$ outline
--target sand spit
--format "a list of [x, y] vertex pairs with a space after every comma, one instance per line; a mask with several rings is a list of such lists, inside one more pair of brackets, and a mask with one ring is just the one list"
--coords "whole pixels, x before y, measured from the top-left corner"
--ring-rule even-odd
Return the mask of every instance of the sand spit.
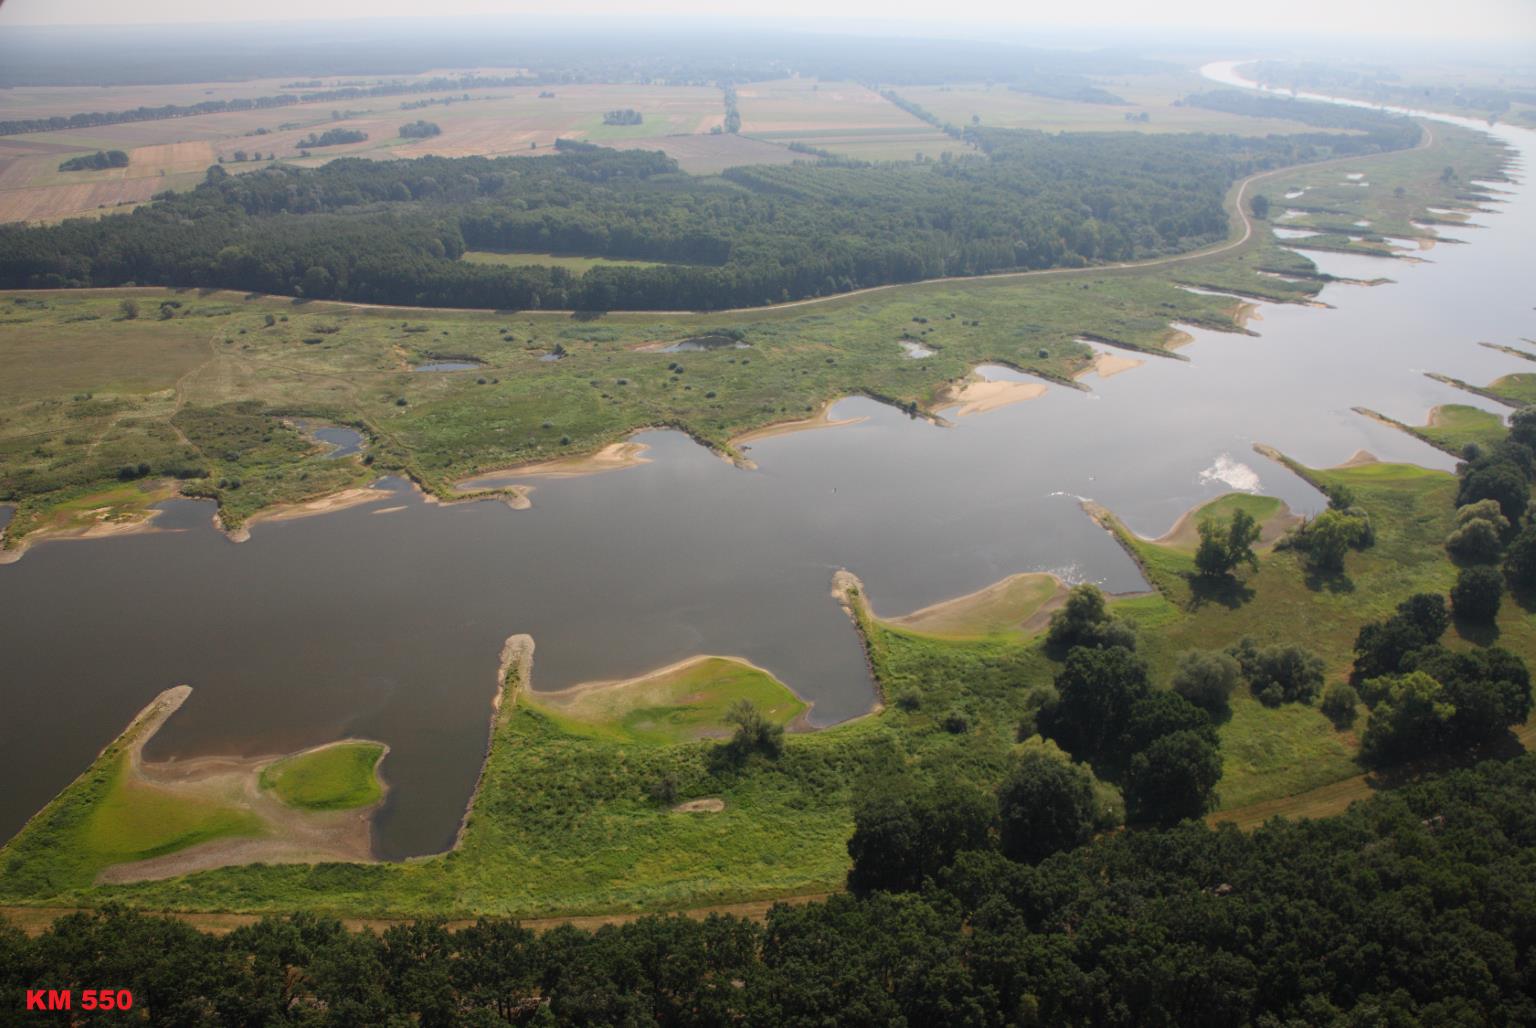
[[18, 541], [14, 547], [0, 549], [0, 565], [10, 564], [19, 560], [34, 543], [65, 540], [99, 539], [163, 531], [152, 523], [159, 511], [150, 511], [146, 516], [130, 520], [114, 521], [100, 521], [85, 527], [74, 527], [63, 529], [41, 529], [28, 534]]
[[[287, 755], [240, 758], [216, 756], [148, 764], [141, 757], [145, 745], [193, 692], [185, 685], [164, 691], [128, 729], [134, 734], [127, 750], [127, 787], [152, 789], [175, 798], [232, 806], [255, 814], [264, 824], [263, 835], [220, 839], [158, 857], [109, 867], [98, 876], [99, 883], [120, 883], [164, 879], [213, 868], [250, 863], [315, 863], [335, 861], [372, 862], [372, 816], [378, 806], [342, 811], [307, 811], [289, 807], [260, 787], [260, 770]], [[358, 740], [348, 739], [301, 751], [307, 753]]]
[[[808, 418], [780, 422], [753, 429], [732, 438], [729, 445], [733, 448], [741, 448], [759, 440], [801, 431], [855, 425], [868, 419], [864, 416], [834, 419], [829, 415], [832, 408], [843, 396], [823, 404], [821, 409]], [[747, 460], [745, 466], [754, 466]]]
[[[1083, 370], [1077, 377], [1091, 373], [1103, 379], [1143, 366], [1144, 360], [1109, 352], [1099, 352], [1094, 355], [1092, 366]], [[1187, 341], [1193, 341], [1194, 336], [1181, 332], [1177, 332], [1164, 344], [1168, 346], [1182, 345]]]
[[1008, 576], [979, 590], [936, 603], [899, 617], [881, 619], [883, 623], [931, 635], [960, 637], [989, 635], [1004, 632], [1018, 632], [1027, 635], [1044, 627], [1051, 613], [1065, 601], [1069, 587], [1057, 576], [1047, 572], [1026, 572]]
[[[487, 742], [476, 783], [468, 800], [449, 852], [459, 850], [470, 825], [483, 787], [496, 734], [515, 704], [518, 692], [530, 688], [535, 643], [531, 634], [512, 634], [505, 640], [499, 659], [496, 690], [492, 698], [492, 715], [488, 720]], [[513, 680], [510, 694], [508, 690], [509, 681]]]
[[608, 445], [590, 454], [524, 464], [464, 479], [454, 483], [454, 488], [481, 489], [495, 488], [500, 483], [509, 483], [526, 478], [568, 478], [621, 469], [651, 462], [644, 455], [649, 448], [644, 444], [627, 440]]
[[268, 522], [279, 522], [326, 514], [383, 500], [389, 496], [386, 492], [368, 486], [347, 489], [311, 500], [267, 508], [254, 514], [238, 527], [232, 530], [225, 527], [216, 513], [215, 523], [232, 542], [240, 543], [250, 540], [252, 526]]
[[771, 672], [741, 657], [713, 654], [697, 654], [631, 678], [588, 681], [559, 690], [534, 692], [530, 689], [529, 698], [538, 704], [559, 709], [569, 708], [585, 696], [594, 692], [641, 690], [659, 680], [713, 660], [728, 661], [751, 669], [778, 680]]

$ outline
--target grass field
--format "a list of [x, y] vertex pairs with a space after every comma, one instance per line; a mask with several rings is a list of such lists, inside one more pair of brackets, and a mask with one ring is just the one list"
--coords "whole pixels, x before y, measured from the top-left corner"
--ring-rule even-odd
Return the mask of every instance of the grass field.
[[377, 776], [378, 767], [385, 754], [385, 747], [378, 743], [353, 741], [333, 744], [280, 760], [263, 769], [260, 776], [261, 788], [271, 791], [288, 806], [308, 810], [344, 810], [372, 806], [383, 797], [383, 788]]
[[929, 607], [891, 620], [890, 624], [922, 634], [952, 640], [968, 640], [1002, 636], [1017, 636], [1025, 632], [1025, 626], [1062, 592], [1062, 585], [1052, 574], [1026, 573], [1011, 576], [983, 590]]
[[259, 835], [263, 828], [261, 820], [249, 812], [213, 801], [191, 801], [129, 778], [128, 758], [142, 725], [137, 725], [113, 742], [83, 774], [30, 823], [2, 852], [8, 860], [0, 877], [6, 889], [23, 892], [89, 886], [101, 870], [114, 864], [151, 858], [223, 837]]
[[1459, 452], [1469, 441], [1487, 449], [1507, 434], [1501, 417], [1479, 408], [1456, 404], [1438, 406], [1432, 411], [1428, 425], [1415, 430], [1416, 434], [1449, 452]]
[[731, 658], [706, 657], [628, 682], [583, 687], [563, 693], [544, 693], [532, 702], [573, 734], [595, 734], [618, 741], [636, 743], [673, 743], [728, 736], [732, 729], [725, 716], [731, 704], [743, 699], [753, 703], [775, 724], [788, 725], [809, 707], [769, 673]]
[[1536, 374], [1528, 373], [1515, 373], [1498, 378], [1487, 387], [1489, 391], [1506, 400], [1520, 406], [1536, 403]]

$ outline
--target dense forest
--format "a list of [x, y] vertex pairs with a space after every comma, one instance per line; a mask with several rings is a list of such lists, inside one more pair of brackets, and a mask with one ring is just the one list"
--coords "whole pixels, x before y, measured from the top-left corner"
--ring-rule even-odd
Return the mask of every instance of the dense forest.
[[[927, 278], [1120, 261], [1183, 251], [1221, 238], [1228, 228], [1222, 198], [1233, 181], [1254, 171], [1330, 155], [1376, 152], [1418, 138], [1412, 123], [1365, 112], [1354, 117], [1370, 130], [1251, 139], [1219, 135], [1060, 134], [994, 129], [970, 130], [980, 153], [942, 162], [869, 164], [832, 161], [732, 168], [716, 179], [685, 176], [663, 153], [621, 152], [563, 140], [556, 155], [534, 158], [423, 158], [407, 161], [338, 160], [313, 171], [282, 166], [233, 177], [214, 167], [198, 189], [163, 196], [128, 215], [52, 226], [0, 228], [0, 287], [111, 286], [131, 283], [223, 287], [259, 292], [398, 304], [529, 309], [708, 309], [757, 305]], [[578, 277], [561, 269], [491, 266], [457, 261], [466, 249], [547, 252], [668, 262], [664, 267], [598, 268]]]
[[[25, 989], [131, 989], [135, 1014], [162, 1025], [902, 1025], [1504, 1025], [1536, 1022], [1532, 966], [1536, 886], [1536, 756], [1525, 755], [1383, 794], [1328, 820], [1271, 823], [1249, 834], [1190, 821], [1172, 830], [1121, 833], [1049, 855], [1007, 855], [989, 838], [956, 839], [955, 804], [918, 804], [912, 850], [931, 863], [910, 888], [873, 887], [851, 875], [852, 892], [822, 902], [773, 908], [762, 925], [719, 914], [703, 920], [654, 916], [592, 932], [562, 926], [539, 935], [511, 921], [485, 920], [453, 931], [430, 921], [357, 934], [314, 914], [267, 919], [217, 938], [176, 921], [114, 910], [66, 916], [36, 939], [0, 925], [0, 976], [13, 1003], [9, 1024], [57, 1024], [60, 1014], [21, 1012]], [[118, 1023], [76, 1010], [74, 1024]]]

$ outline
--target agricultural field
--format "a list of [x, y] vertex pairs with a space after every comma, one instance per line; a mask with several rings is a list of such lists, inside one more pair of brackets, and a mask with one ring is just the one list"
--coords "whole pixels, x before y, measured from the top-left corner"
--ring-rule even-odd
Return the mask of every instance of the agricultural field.
[[[982, 126], [1035, 129], [1052, 132], [1071, 131], [1135, 131], [1156, 133], [1205, 132], [1258, 136], [1311, 131], [1307, 126], [1288, 120], [1250, 117], [1182, 105], [1183, 97], [1215, 88], [1213, 84], [1193, 74], [1127, 76], [1096, 79], [1094, 84], [1126, 100], [1124, 105], [1092, 103], [1046, 97], [1014, 90], [1003, 84], [903, 86], [897, 92], [951, 124], [970, 125], [974, 116]], [[1148, 121], [1130, 120], [1145, 113]]]
[[970, 148], [901, 109], [867, 87], [850, 82], [825, 82], [800, 78], [745, 84], [737, 89], [743, 136], [784, 144], [798, 142], [842, 156], [866, 160], [911, 160], [919, 153], [936, 160], [944, 152], [961, 153]]
[[[717, 88], [638, 85], [571, 85], [552, 88], [515, 87], [366, 98], [0, 137], [0, 221], [45, 221], [136, 204], [166, 189], [185, 189], [199, 181], [208, 166], [222, 160], [233, 173], [265, 166], [269, 155], [288, 163], [313, 166], [340, 157], [405, 158], [429, 155], [453, 156], [545, 153], [557, 138], [579, 139], [617, 146], [667, 150], [687, 171], [709, 174], [740, 163], [785, 163], [797, 157], [780, 145], [709, 135], [725, 118], [722, 94]], [[59, 113], [40, 103], [29, 107], [24, 96], [0, 108], [0, 117], [41, 117], [49, 114], [135, 107], [109, 90], [86, 91], [98, 105]], [[128, 168], [81, 172], [59, 172], [62, 159], [100, 149], [122, 149], [130, 155]], [[157, 87], [145, 96], [163, 103], [193, 104], [205, 99], [228, 99], [217, 90], [205, 96], [196, 86]], [[312, 134], [335, 128], [365, 132], [367, 141], [312, 149], [303, 157], [301, 143]], [[437, 122], [443, 133], [427, 139], [401, 139], [398, 127], [417, 118]], [[641, 112], [639, 125], [603, 125], [604, 112], [627, 107]], [[283, 91], [266, 85], [243, 95], [277, 95]], [[436, 101], [407, 111], [402, 105]]]

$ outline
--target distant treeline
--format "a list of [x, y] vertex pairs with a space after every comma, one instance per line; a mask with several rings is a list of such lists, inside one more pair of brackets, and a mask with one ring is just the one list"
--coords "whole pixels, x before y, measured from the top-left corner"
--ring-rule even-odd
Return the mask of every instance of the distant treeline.
[[1246, 90], [1221, 89], [1191, 95], [1183, 99], [1184, 104], [1238, 115], [1289, 120], [1324, 129], [1360, 132], [1371, 147], [1383, 150], [1408, 148], [1418, 143], [1421, 133], [1417, 124], [1408, 118], [1388, 116], [1366, 109], [1262, 94]]
[[297, 141], [295, 145], [301, 148], [318, 148], [327, 146], [348, 144], [366, 141], [368, 137], [367, 133], [357, 130], [334, 128], [319, 134], [312, 133], [307, 137]]
[[1501, 114], [1507, 112], [1513, 103], [1536, 104], [1536, 89], [1516, 86], [1481, 86], [1470, 84], [1407, 83], [1387, 71], [1347, 69], [1328, 64], [1266, 60], [1254, 63], [1253, 72], [1258, 81], [1278, 88], [1326, 92], [1342, 90], [1366, 95], [1381, 103], [1417, 107], [1428, 105], [1464, 108]]
[[939, 129], [946, 134], [958, 140], [964, 138], [964, 131], [961, 127], [945, 121], [916, 102], [905, 99], [893, 90], [881, 90], [881, 95], [889, 102], [917, 118]]
[[128, 167], [129, 159], [127, 153], [121, 150], [109, 150], [87, 155], [82, 155], [67, 159], [59, 165], [59, 171], [81, 171]]
[[1088, 79], [1074, 75], [1064, 75], [1030, 74], [1009, 83], [1009, 88], [1014, 91], [1056, 99], [1078, 102], [1111, 105], [1121, 105], [1127, 102], [1121, 97], [1091, 83]]
[[603, 116], [603, 124], [617, 126], [629, 126], [642, 124], [643, 118], [640, 112], [630, 108], [623, 108], [607, 111]]
[[[1198, 1025], [1517, 1025], [1536, 1021], [1532, 911], [1536, 909], [1536, 756], [1526, 755], [1385, 792], [1328, 819], [1271, 821], [1250, 833], [1191, 821], [1169, 831], [1126, 831], [1026, 863], [1003, 855], [994, 840], [955, 831], [977, 799], [954, 785], [932, 796], [895, 786], [889, 798], [902, 846], [878, 855], [917, 883], [772, 908], [761, 925], [728, 914], [652, 916], [590, 931], [568, 925], [539, 933], [510, 920], [487, 919], [453, 930], [435, 920], [358, 932], [312, 913], [268, 918], [218, 937], [179, 921], [114, 909], [63, 916], [37, 938], [0, 921], [0, 984], [16, 1004], [7, 1024], [48, 1026], [66, 1022], [58, 1013], [22, 1011], [25, 989], [111, 988], [132, 991], [134, 1016], [148, 1023], [292, 1026], [416, 1025], [859, 1026]], [[386, 868], [328, 864], [290, 876], [321, 902], [330, 888], [362, 896]]]
[[[1255, 171], [1324, 156], [1367, 153], [1418, 133], [1387, 127], [1389, 120], [1363, 111], [1382, 127], [1359, 135], [1312, 133], [1259, 139], [1215, 135], [1059, 134], [981, 128], [968, 130], [983, 152], [941, 162], [866, 164], [831, 162], [733, 168], [717, 180], [686, 177], [666, 155], [560, 140], [556, 155], [539, 158], [425, 158], [409, 161], [338, 160], [318, 169], [275, 167], [232, 178], [216, 167], [195, 191], [163, 195], [129, 215], [48, 226], [0, 228], [0, 287], [108, 286], [128, 283], [226, 287], [250, 291], [398, 304], [516, 309], [711, 309], [756, 305], [944, 276], [1094, 264], [1177, 253], [1222, 238], [1228, 228], [1222, 200], [1231, 182]], [[604, 267], [576, 276], [562, 269], [494, 266], [457, 261], [466, 249], [556, 253], [668, 262], [663, 267]]]
[[535, 80], [519, 77], [464, 76], [460, 77], [442, 77], [416, 82], [395, 82], [369, 86], [351, 86], [320, 91], [249, 98], [201, 102], [189, 105], [142, 106], [131, 110], [89, 113], [34, 119], [0, 121], [0, 135], [7, 135], [88, 128], [123, 123], [159, 120], [231, 112], [272, 109], [299, 104], [459, 89], [478, 89], [527, 84]]

